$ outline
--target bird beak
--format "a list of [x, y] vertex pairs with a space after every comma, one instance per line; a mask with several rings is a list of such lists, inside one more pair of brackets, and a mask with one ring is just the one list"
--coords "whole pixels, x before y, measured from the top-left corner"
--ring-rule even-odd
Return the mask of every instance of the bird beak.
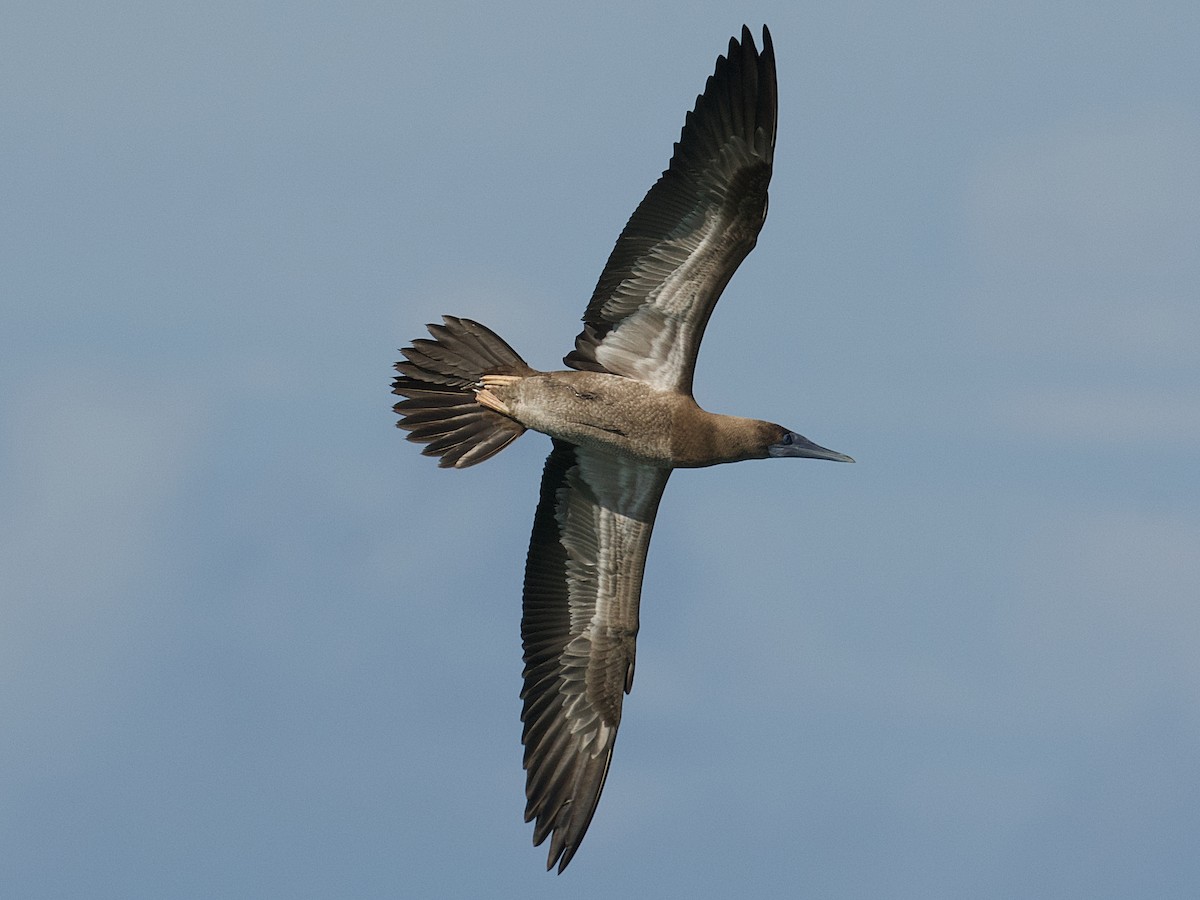
[[794, 432], [789, 432], [781, 441], [771, 445], [768, 449], [769, 456], [773, 458], [794, 457], [818, 459], [852, 463], [856, 460], [851, 457], [822, 447]]

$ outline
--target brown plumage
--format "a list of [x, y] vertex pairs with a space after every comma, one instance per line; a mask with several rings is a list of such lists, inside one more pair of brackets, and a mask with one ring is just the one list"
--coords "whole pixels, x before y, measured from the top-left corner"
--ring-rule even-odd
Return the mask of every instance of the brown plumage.
[[397, 424], [410, 432], [409, 440], [428, 444], [422, 453], [440, 457], [439, 467], [466, 467], [486, 460], [524, 433], [525, 427], [512, 418], [498, 414], [477, 403], [473, 389], [481, 374], [526, 375], [534, 373], [505, 342], [488, 329], [470, 320], [446, 316], [443, 325], [428, 325], [434, 340], [418, 339], [402, 351], [407, 360], [394, 364], [400, 376], [394, 380], [393, 391], [410, 399], [396, 403], [393, 409], [403, 417]]
[[609, 770], [624, 697], [632, 685], [642, 576], [655, 515], [671, 469], [781, 456], [853, 461], [773, 423], [709, 413], [698, 406], [691, 394], [696, 355], [712, 309], [736, 268], [753, 247], [765, 218], [776, 128], [776, 74], [770, 35], [764, 27], [762, 53], [744, 26], [740, 42], [733, 38], [684, 125], [669, 167], [639, 205], [616, 243], [585, 312], [583, 329], [564, 361], [573, 371], [535, 372], [501, 339], [474, 321], [449, 317], [404, 351], [392, 389], [407, 399], [395, 405], [403, 429], [443, 466], [466, 467], [489, 458], [529, 428], [551, 435], [554, 447], [545, 464], [526, 566], [521, 629], [525, 659], [522, 720], [528, 821], [534, 821], [534, 844], [550, 839], [548, 868], [568, 866], [592, 818]]

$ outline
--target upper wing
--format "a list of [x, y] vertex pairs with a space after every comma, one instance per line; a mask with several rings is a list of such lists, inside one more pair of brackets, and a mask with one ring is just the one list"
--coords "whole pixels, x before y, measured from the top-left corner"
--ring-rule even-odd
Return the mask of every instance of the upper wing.
[[749, 30], [743, 26], [741, 42], [731, 39], [727, 56], [720, 56], [693, 111], [689, 113], [669, 166], [636, 209], [614, 247], [584, 315], [585, 326], [564, 362], [574, 369], [611, 372], [643, 381], [657, 388], [690, 393], [697, 351], [712, 310], [730, 277], [755, 244], [766, 215], [776, 129], [777, 93], [775, 63], [769, 30], [763, 28], [763, 51], [758, 53]]
[[535, 819], [534, 845], [551, 835], [547, 869], [558, 863], [560, 873], [571, 860], [590, 822], [605, 781], [621, 714], [622, 699], [632, 686], [640, 591], [652, 525], [670, 470], [656, 468], [556, 439], [545, 467], [526, 567], [522, 627], [525, 665], [522, 714], [527, 780], [526, 822]]

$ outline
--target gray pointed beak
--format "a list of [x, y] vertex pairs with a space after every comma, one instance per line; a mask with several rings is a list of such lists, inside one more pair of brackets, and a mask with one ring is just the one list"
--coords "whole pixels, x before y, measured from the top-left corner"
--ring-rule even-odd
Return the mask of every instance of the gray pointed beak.
[[788, 432], [781, 441], [771, 445], [768, 449], [769, 456], [775, 458], [789, 457], [808, 458], [852, 463], [856, 460], [849, 456], [820, 446], [795, 432]]

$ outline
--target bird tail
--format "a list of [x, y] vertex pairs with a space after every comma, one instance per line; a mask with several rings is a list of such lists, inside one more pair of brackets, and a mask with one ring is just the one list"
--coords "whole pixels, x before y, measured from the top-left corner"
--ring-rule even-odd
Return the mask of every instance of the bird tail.
[[396, 426], [409, 431], [408, 440], [428, 444], [421, 453], [440, 457], [439, 466], [463, 468], [482, 462], [500, 451], [527, 430], [518, 421], [478, 401], [483, 376], [527, 376], [535, 373], [506, 342], [478, 322], [444, 315], [442, 325], [427, 325], [433, 339], [417, 339], [400, 351], [406, 359], [394, 364], [399, 375], [393, 383], [393, 393], [407, 398], [393, 407], [401, 417]]

